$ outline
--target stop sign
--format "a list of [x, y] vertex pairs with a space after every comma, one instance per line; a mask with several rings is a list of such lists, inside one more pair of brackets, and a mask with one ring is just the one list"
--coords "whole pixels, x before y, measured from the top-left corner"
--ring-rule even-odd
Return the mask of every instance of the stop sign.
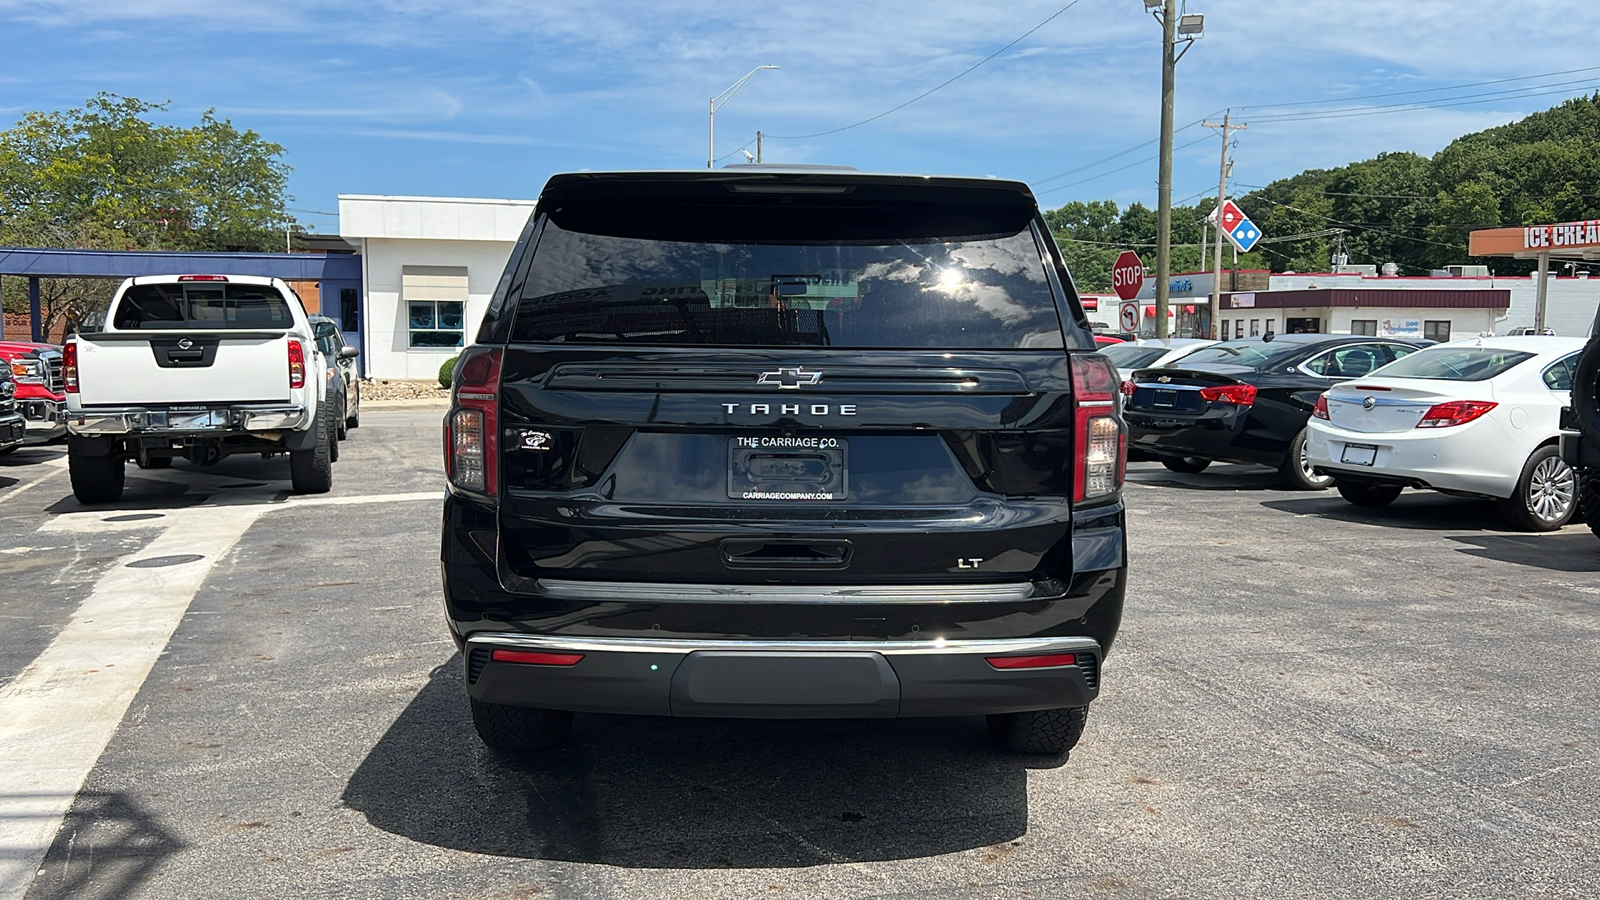
[[1134, 251], [1123, 251], [1114, 264], [1112, 275], [1113, 287], [1118, 296], [1125, 301], [1136, 298], [1144, 283], [1144, 268], [1139, 256]]

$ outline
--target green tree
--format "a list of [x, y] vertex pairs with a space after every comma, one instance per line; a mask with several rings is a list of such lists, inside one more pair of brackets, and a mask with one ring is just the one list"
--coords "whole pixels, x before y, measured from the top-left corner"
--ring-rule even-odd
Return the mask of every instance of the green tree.
[[[270, 250], [282, 246], [282, 235], [294, 222], [285, 210], [289, 166], [283, 162], [284, 148], [207, 111], [195, 126], [183, 127], [154, 121], [168, 106], [102, 92], [72, 111], [28, 112], [11, 128], [0, 133], [0, 245], [132, 250]], [[110, 284], [48, 278], [42, 286], [47, 326], [64, 316], [81, 319], [109, 297]], [[19, 279], [6, 279], [5, 308], [18, 309], [25, 293]]]

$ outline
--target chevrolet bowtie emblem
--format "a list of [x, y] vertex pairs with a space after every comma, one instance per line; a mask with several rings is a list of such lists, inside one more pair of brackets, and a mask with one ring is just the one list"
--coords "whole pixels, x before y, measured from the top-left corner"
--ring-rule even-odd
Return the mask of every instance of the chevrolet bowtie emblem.
[[1158, 382], [1164, 384], [1168, 384], [1172, 380], [1170, 376], [1163, 375], [1158, 377]]
[[781, 389], [794, 390], [804, 385], [814, 385], [820, 382], [823, 374], [819, 371], [808, 371], [801, 367], [789, 367], [762, 373], [757, 380], [757, 384], [777, 386]]

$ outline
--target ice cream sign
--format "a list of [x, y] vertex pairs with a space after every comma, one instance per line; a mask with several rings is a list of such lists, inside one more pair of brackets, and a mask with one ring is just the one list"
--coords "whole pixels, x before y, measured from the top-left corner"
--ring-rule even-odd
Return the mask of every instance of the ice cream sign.
[[1581, 222], [1534, 226], [1523, 228], [1525, 249], [1536, 250], [1542, 249], [1591, 245], [1600, 245], [1600, 219]]

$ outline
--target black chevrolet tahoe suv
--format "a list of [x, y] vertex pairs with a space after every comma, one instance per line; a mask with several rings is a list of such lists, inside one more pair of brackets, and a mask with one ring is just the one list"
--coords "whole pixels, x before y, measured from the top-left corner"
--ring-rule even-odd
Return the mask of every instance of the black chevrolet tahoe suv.
[[1014, 751], [1059, 755], [1076, 744], [1121, 618], [1126, 579], [1125, 517], [1121, 494], [1126, 446], [1116, 371], [1096, 349], [1068, 272], [1026, 185], [1002, 180], [869, 175], [846, 169], [749, 167], [687, 172], [563, 174], [550, 179], [497, 287], [475, 342], [458, 359], [446, 421], [442, 569], [445, 602], [478, 734], [489, 747], [523, 751], [562, 741], [576, 712], [771, 718], [985, 715], [997, 743]]

